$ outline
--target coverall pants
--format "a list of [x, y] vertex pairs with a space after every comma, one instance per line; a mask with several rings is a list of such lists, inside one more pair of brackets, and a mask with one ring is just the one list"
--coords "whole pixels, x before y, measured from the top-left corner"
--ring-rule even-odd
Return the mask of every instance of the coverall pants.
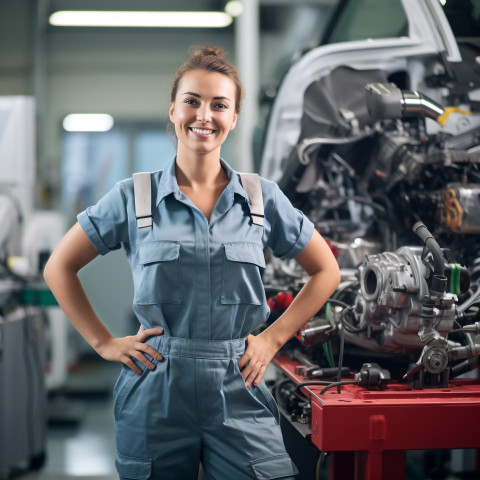
[[126, 367], [123, 368], [114, 390], [117, 450], [116, 465], [121, 479], [151, 480], [197, 480], [200, 461], [209, 480], [292, 479], [298, 471], [285, 450], [279, 423], [278, 407], [263, 380], [260, 385], [247, 387], [236, 363], [245, 350], [245, 339], [221, 341], [199, 340], [157, 335], [146, 341], [163, 355], [164, 361], [151, 360], [157, 366], [152, 372], [141, 365], [143, 372], [140, 376]]

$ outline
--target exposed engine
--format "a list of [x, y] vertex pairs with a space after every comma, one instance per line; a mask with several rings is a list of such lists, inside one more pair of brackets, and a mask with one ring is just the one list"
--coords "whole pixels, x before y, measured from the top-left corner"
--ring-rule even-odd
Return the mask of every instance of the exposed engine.
[[[350, 75], [364, 78], [363, 102], [351, 101], [352, 108], [338, 108], [339, 118], [325, 121], [325, 100], [332, 92], [324, 91], [336, 81], [322, 79], [306, 91], [301, 135], [287, 162], [280, 184], [295, 204], [311, 218], [320, 232], [330, 241], [342, 271], [343, 282], [325, 309], [307, 324], [298, 337], [306, 346], [330, 345], [334, 338], [354, 347], [381, 356], [402, 356], [406, 362], [402, 376], [417, 388], [446, 385], [450, 378], [475, 368], [480, 347], [472, 336], [480, 334], [480, 133], [478, 118], [463, 106], [446, 107], [417, 91], [402, 90], [393, 83], [382, 80], [381, 71], [359, 72], [341, 67], [330, 73], [329, 77]], [[272, 289], [295, 290], [302, 281], [302, 273], [295, 265], [272, 260], [266, 277]], [[318, 103], [306, 104], [314, 98], [322, 100]], [[476, 103], [471, 101], [470, 110], [476, 109]]]
[[[316, 468], [317, 477], [326, 452], [332, 452], [328, 475], [333, 478], [378, 478], [411, 477], [405, 466], [405, 452], [398, 463], [389, 449], [469, 448], [478, 445], [478, 429], [469, 428], [472, 418], [478, 418], [480, 331], [480, 24], [478, 2], [419, 0], [395, 2], [345, 0], [339, 3], [320, 46], [307, 51], [293, 63], [283, 79], [268, 114], [260, 163], [262, 175], [276, 181], [293, 203], [308, 216], [331, 247], [341, 270], [341, 283], [324, 306], [293, 337], [274, 360], [276, 381], [271, 387], [284, 418], [321, 451]], [[264, 276], [272, 321], [281, 316], [307, 279], [297, 262], [270, 258]], [[414, 476], [425, 478], [476, 478], [478, 467], [471, 477], [465, 461], [461, 475], [452, 467], [453, 452], [432, 469], [430, 465]], [[378, 21], [387, 5], [401, 7], [383, 23]], [[307, 449], [293, 432], [289, 435], [302, 447], [301, 465]], [[394, 29], [387, 30], [404, 12], [408, 17]], [[382, 28], [377, 37], [374, 33], [380, 24]], [[349, 458], [352, 469], [345, 470]], [[465, 415], [467, 404], [473, 409]]]

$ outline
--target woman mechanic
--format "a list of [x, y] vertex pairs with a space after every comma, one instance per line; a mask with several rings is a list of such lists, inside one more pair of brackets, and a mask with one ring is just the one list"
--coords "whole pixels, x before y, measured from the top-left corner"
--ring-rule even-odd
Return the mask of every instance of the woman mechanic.
[[[114, 412], [116, 423], [117, 470], [121, 479], [197, 480], [200, 461], [209, 480], [224, 480], [294, 478], [297, 471], [285, 449], [279, 424], [278, 409], [262, 378], [268, 365], [276, 353], [326, 302], [339, 283], [339, 269], [330, 249], [309, 220], [291, 205], [275, 183], [261, 178], [264, 212], [264, 226], [253, 223], [248, 207], [249, 201], [238, 174], [220, 157], [220, 149], [230, 131], [234, 129], [241, 106], [242, 88], [236, 68], [214, 48], [202, 47], [178, 69], [171, 91], [169, 115], [178, 140], [176, 156], [166, 168], [151, 175], [152, 226], [138, 228], [135, 212], [133, 183], [131, 179], [120, 182], [96, 204], [78, 215], [78, 220], [56, 247], [45, 268], [45, 279], [68, 318], [93, 349], [105, 359], [124, 363], [114, 390]], [[118, 338], [112, 336], [92, 309], [76, 273], [96, 256], [124, 247], [132, 269], [134, 284], [134, 311], [141, 325], [137, 335]], [[267, 319], [269, 313], [260, 274], [265, 265], [263, 251], [268, 246], [276, 257], [295, 258], [310, 277], [286, 312], [272, 325], [255, 336], [249, 333]]]

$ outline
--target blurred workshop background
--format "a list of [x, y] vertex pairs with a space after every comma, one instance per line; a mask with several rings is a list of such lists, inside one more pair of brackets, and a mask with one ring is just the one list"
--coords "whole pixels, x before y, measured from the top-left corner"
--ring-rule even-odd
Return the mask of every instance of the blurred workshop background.
[[[408, 210], [438, 221], [433, 212], [441, 196], [419, 196], [397, 195], [401, 185], [413, 185], [420, 176], [420, 166], [435, 162], [418, 160], [422, 146], [462, 134], [457, 143], [442, 144], [442, 148], [468, 152], [450, 162], [462, 166], [465, 189], [456, 190], [464, 215], [448, 240], [460, 232], [472, 241], [480, 231], [478, 159], [479, 2], [462, 0], [114, 0], [0, 0], [0, 478], [106, 480], [115, 479], [112, 390], [121, 365], [102, 362], [69, 324], [42, 280], [42, 269], [52, 249], [76, 219], [76, 215], [133, 172], [160, 170], [175, 154], [174, 144], [167, 130], [170, 86], [175, 72], [194, 46], [209, 44], [222, 47], [238, 68], [247, 93], [238, 125], [228, 139], [221, 154], [236, 170], [258, 172], [280, 183], [296, 205], [312, 213], [317, 228], [337, 242], [338, 259], [348, 284], [355, 284], [351, 273], [363, 260], [364, 254], [399, 248], [404, 237], [376, 228], [377, 239], [396, 238], [390, 243], [367, 242], [373, 216], [388, 217], [390, 206], [397, 212], [398, 224], [406, 225], [395, 198]], [[129, 266], [121, 250], [96, 260], [81, 271], [79, 276], [98, 314], [116, 337], [135, 333], [138, 325], [132, 310], [133, 285]], [[414, 114], [429, 118], [402, 125], [393, 103], [378, 106], [378, 117], [369, 122], [356, 108], [364, 99], [363, 85], [368, 82], [393, 82], [404, 90], [424, 90]], [[291, 455], [304, 464], [298, 479], [343, 478], [337, 457], [337, 476], [328, 472], [329, 462], [312, 442], [311, 413], [301, 426], [298, 420], [312, 406], [301, 400], [302, 415], [283, 412], [286, 418], [297, 418], [296, 434], [285, 430], [290, 448], [304, 451], [305, 457]], [[439, 450], [409, 456], [408, 478], [450, 478], [444, 470], [478, 472], [478, 459], [473, 450], [454, 454]], [[364, 201], [352, 186], [357, 166], [368, 157], [377, 159], [383, 170], [371, 165], [364, 170], [375, 175], [375, 186], [391, 173], [388, 195]], [[356, 334], [377, 332], [368, 322], [400, 329], [400, 320], [381, 321], [403, 302], [359, 320], [364, 303], [356, 299], [358, 327], [346, 332], [354, 345]], [[459, 110], [467, 108], [476, 114], [462, 117], [440, 134], [428, 123], [438, 119], [446, 102]], [[339, 355], [340, 319], [322, 338], [325, 364], [336, 368], [333, 356]], [[456, 239], [470, 253], [472, 285], [480, 276], [478, 244]], [[265, 272], [272, 285], [276, 267], [283, 272], [277, 292], [288, 289], [286, 278], [299, 278], [290, 266], [273, 266]], [[312, 159], [327, 143], [331, 170], [323, 177]], [[460, 327], [454, 313], [445, 312], [443, 336]], [[421, 321], [400, 334], [392, 333], [392, 342], [419, 334]], [[376, 145], [354, 143], [385, 132], [396, 132]], [[355, 216], [356, 243], [340, 241], [349, 229]], [[373, 336], [356, 342], [360, 347], [374, 350], [379, 341]], [[325, 127], [320, 113], [327, 115], [339, 105], [336, 119]], [[399, 290], [383, 298], [374, 287], [369, 300], [397, 299]], [[407, 343], [380, 353], [386, 357], [408, 350]], [[154, 23], [159, 13], [183, 13], [158, 24]], [[354, 69], [369, 71], [363, 79], [349, 83]], [[455, 37], [477, 38], [459, 51]], [[413, 144], [411, 169], [399, 167]], [[361, 94], [349, 102], [345, 100], [362, 80]], [[316, 94], [324, 102], [304, 114]], [[110, 24], [121, 11], [128, 12], [121, 25]], [[312, 89], [306, 88], [320, 77], [330, 79]], [[327, 203], [344, 195], [349, 197], [342, 205]], [[324, 219], [319, 212], [336, 210], [340, 213]], [[270, 370], [268, 379], [278, 380], [279, 371]], [[360, 474], [358, 466], [356, 479], [381, 477]], [[451, 65], [466, 65], [466, 71], [456, 71]], [[413, 341], [416, 362], [421, 348]], [[450, 228], [443, 215], [442, 234]], [[466, 340], [458, 340], [457, 348], [467, 348]], [[379, 270], [371, 266], [370, 283]], [[391, 99], [398, 91], [385, 89]], [[325, 201], [314, 204], [326, 190]], [[323, 190], [329, 182], [338, 189]], [[465, 164], [474, 165], [472, 177]], [[107, 12], [100, 24], [97, 14]], [[384, 160], [392, 153], [392, 165]], [[308, 143], [314, 132], [319, 137]]]
[[[259, 118], [259, 97], [277, 86], [283, 69], [303, 50], [318, 44], [323, 26], [335, 0], [302, 1], [293, 3], [285, 0], [247, 1], [197, 0], [80, 1], [72, 0], [1, 0], [0, 5], [0, 181], [6, 200], [2, 207], [2, 262], [12, 253], [21, 256], [12, 268], [20, 275], [27, 270], [38, 276], [49, 252], [61, 236], [75, 221], [77, 213], [97, 200], [117, 182], [134, 172], [161, 169], [174, 155], [173, 143], [167, 132], [169, 91], [175, 71], [188, 55], [192, 45], [212, 44], [226, 49], [229, 59], [239, 66], [247, 91], [241, 125], [231, 136], [224, 155], [234, 167], [253, 171], [253, 156], [250, 147]], [[47, 326], [38, 327], [43, 344], [39, 349], [39, 361], [46, 350], [45, 378], [48, 401], [30, 414], [39, 416], [34, 427], [26, 424], [27, 407], [21, 399], [24, 393], [13, 390], [27, 388], [30, 402], [41, 402], [42, 388], [31, 390], [32, 379], [18, 385], [19, 370], [10, 371], [6, 350], [0, 357], [0, 475], [21, 476], [25, 467], [41, 467], [42, 478], [65, 478], [69, 475], [115, 476], [111, 391], [120, 366], [99, 363], [88, 345], [75, 333], [39, 283], [39, 277], [30, 284], [31, 303], [43, 304], [38, 313], [33, 306], [26, 316], [48, 315]], [[132, 281], [128, 265], [122, 253], [114, 252], [90, 265], [81, 272], [82, 281], [100, 316], [116, 336], [135, 332], [132, 308]], [[72, 10], [117, 11], [184, 11], [186, 25], [194, 19], [193, 26], [148, 27], [144, 26], [106, 27], [53, 25], [52, 13]], [[5, 318], [0, 324], [0, 350], [12, 345], [17, 356], [20, 350], [13, 322]], [[2, 315], [8, 318], [8, 292], [14, 290], [12, 275], [1, 273]], [[95, 126], [90, 118], [85, 126], [67, 123], [76, 114], [103, 114], [107, 124]], [[38, 444], [31, 447], [23, 435], [39, 437]], [[216, 14], [219, 18], [201, 18], [190, 11]], [[45, 418], [48, 430], [32, 434], [31, 429], [40, 429]]]

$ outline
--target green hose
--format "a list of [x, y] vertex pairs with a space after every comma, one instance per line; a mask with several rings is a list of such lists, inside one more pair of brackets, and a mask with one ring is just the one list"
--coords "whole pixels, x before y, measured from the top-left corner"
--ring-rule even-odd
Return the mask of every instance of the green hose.
[[459, 264], [450, 264], [451, 269], [450, 276], [450, 293], [457, 294], [461, 293], [460, 292], [460, 276], [461, 268]]

